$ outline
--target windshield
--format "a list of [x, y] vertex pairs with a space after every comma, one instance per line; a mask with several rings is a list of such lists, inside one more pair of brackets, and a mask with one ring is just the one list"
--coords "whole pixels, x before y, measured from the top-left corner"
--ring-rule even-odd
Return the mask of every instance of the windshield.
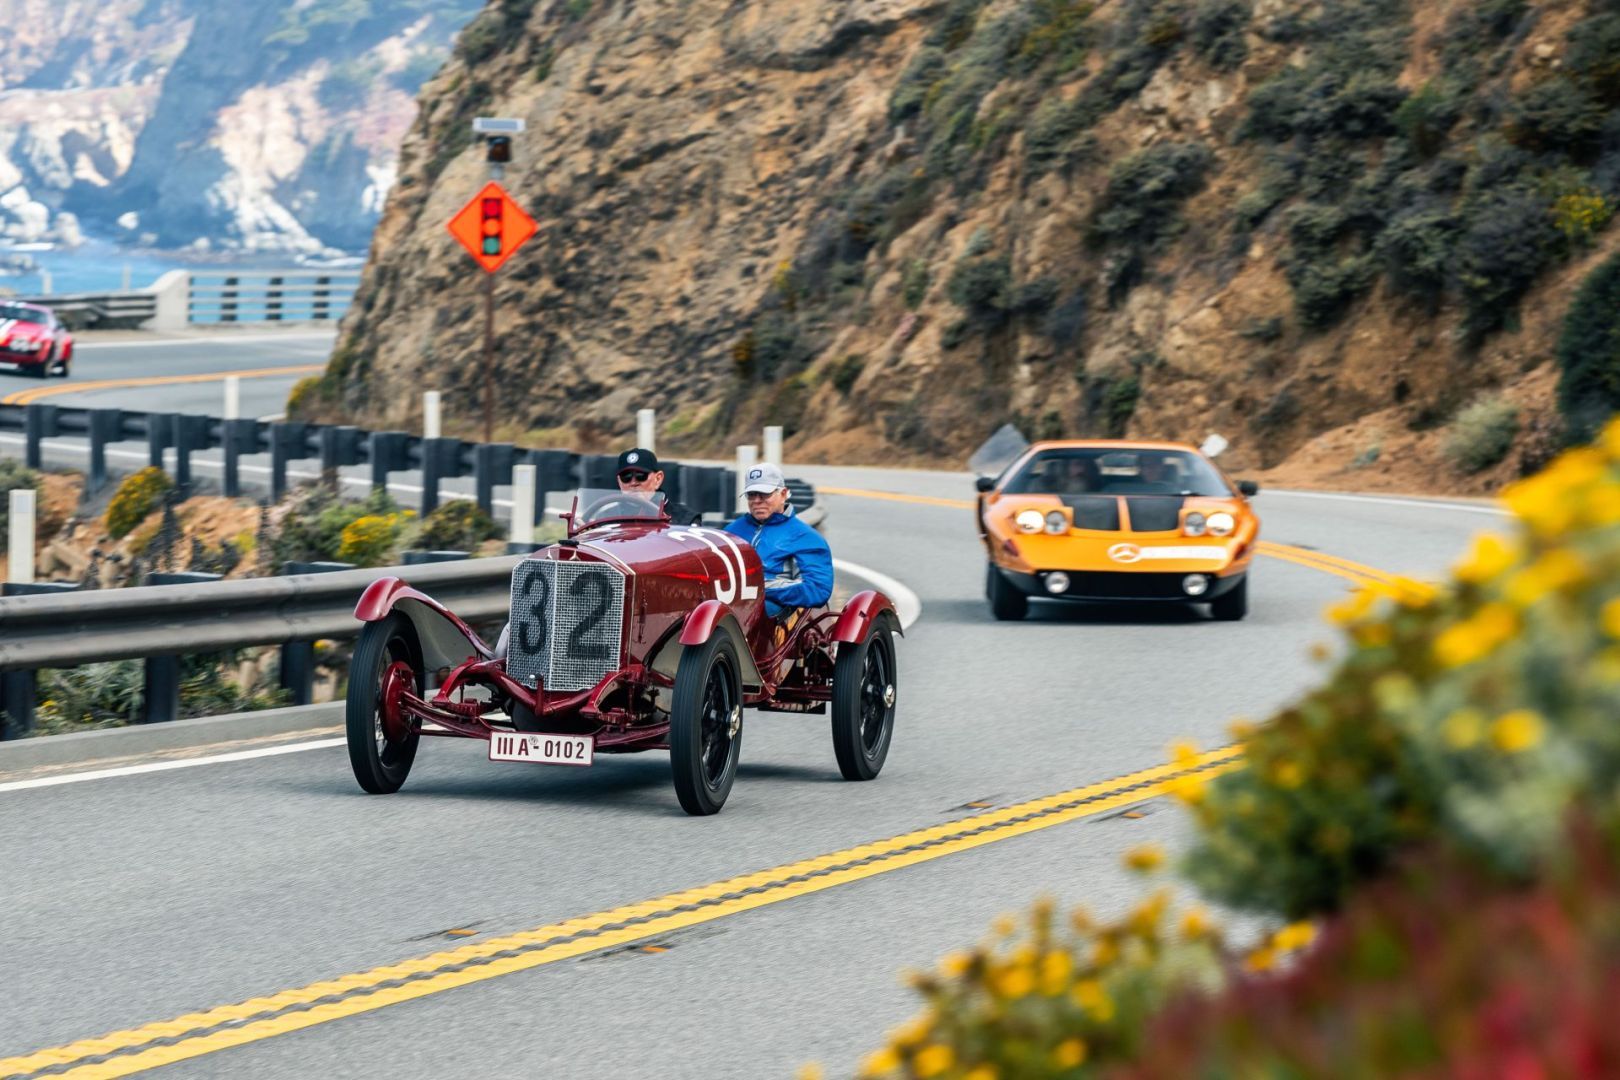
[[1191, 452], [1170, 450], [1123, 450], [1096, 448], [1073, 448], [1039, 451], [1005, 484], [1005, 494], [1102, 495], [1161, 495], [1231, 497], [1232, 493], [1216, 470], [1203, 458]]
[[15, 303], [8, 303], [0, 302], [0, 320], [16, 320], [49, 325], [49, 316], [47, 311], [32, 306]]
[[599, 523], [613, 521], [658, 521], [665, 516], [664, 504], [667, 497], [661, 492], [648, 494], [623, 492], [615, 488], [581, 488], [576, 495], [574, 526], [576, 530]]

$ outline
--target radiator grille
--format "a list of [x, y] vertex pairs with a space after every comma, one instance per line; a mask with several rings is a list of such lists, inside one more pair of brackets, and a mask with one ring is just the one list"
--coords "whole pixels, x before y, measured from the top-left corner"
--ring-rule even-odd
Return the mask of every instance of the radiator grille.
[[607, 564], [592, 562], [562, 562], [530, 559], [519, 564], [513, 572], [510, 632], [507, 673], [531, 688], [543, 679], [546, 690], [573, 691], [589, 688], [620, 666], [622, 640], [625, 580], [622, 573]]

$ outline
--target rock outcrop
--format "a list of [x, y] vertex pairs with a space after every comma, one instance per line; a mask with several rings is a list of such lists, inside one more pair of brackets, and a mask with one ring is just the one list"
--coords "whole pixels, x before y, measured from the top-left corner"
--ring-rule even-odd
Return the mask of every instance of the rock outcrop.
[[1447, 421], [1480, 395], [1507, 394], [1525, 438], [1554, 424], [1552, 348], [1572, 287], [1616, 245], [1606, 226], [1620, 187], [1620, 20], [1566, 0], [1407, 3], [1393, 0], [668, 0], [493, 0], [465, 32], [449, 65], [425, 87], [355, 305], [325, 380], [299, 397], [301, 412], [384, 426], [412, 423], [422, 388], [444, 389], [454, 423], [476, 429], [482, 275], [446, 234], [445, 222], [484, 183], [485, 167], [467, 125], [479, 113], [526, 118], [507, 186], [540, 222], [540, 232], [496, 279], [500, 410], [505, 437], [588, 446], [629, 435], [636, 406], [660, 409], [662, 449], [718, 453], [770, 422], [785, 424], [793, 457], [952, 462], [1008, 418], [1032, 436], [1091, 434], [1231, 439], [1234, 468], [1273, 467], [1320, 436], [1373, 418], [1402, 434], [1400, 455], [1339, 444], [1349, 485], [1402, 471], [1422, 487], [1482, 488], [1501, 474], [1461, 475], [1442, 454]]

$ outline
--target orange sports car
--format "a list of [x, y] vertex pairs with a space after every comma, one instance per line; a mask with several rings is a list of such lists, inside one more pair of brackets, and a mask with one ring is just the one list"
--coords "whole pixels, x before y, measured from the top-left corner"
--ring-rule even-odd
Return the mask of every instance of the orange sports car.
[[1205, 603], [1216, 620], [1240, 620], [1247, 614], [1247, 574], [1259, 533], [1259, 522], [1248, 501], [1259, 489], [1252, 480], [1234, 484], [1201, 450], [1177, 443], [1099, 440], [1041, 442], [1029, 446], [996, 477], [979, 476], [978, 525], [989, 556], [986, 591], [992, 614], [1003, 621], [1024, 618], [1031, 598], [1076, 601]]

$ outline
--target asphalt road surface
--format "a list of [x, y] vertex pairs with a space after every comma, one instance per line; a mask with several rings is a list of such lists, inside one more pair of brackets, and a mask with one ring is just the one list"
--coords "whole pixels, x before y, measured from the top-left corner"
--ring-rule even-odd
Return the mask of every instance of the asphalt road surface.
[[[489, 764], [479, 743], [424, 744], [409, 782], [397, 796], [362, 795], [341, 747], [0, 793], [0, 1059], [355, 975], [354, 979], [63, 1054], [60, 1072], [98, 1052], [175, 1076], [332, 1077], [789, 1077], [808, 1060], [844, 1076], [920, 1005], [900, 975], [982, 938], [990, 921], [1043, 893], [1105, 913], [1120, 910], [1144, 891], [1119, 858], [1141, 842], [1184, 843], [1186, 822], [1170, 800], [1126, 794], [1046, 829], [998, 832], [978, 846], [946, 841], [928, 862], [897, 858], [844, 876], [710, 891], [737, 895], [698, 920], [668, 917], [670, 902], [624, 913], [624, 906], [935, 826], [1160, 765], [1175, 739], [1221, 747], [1234, 717], [1262, 718], [1309, 687], [1322, 669], [1306, 655], [1312, 641], [1333, 641], [1320, 616], [1358, 574], [1305, 564], [1312, 550], [1381, 570], [1435, 578], [1494, 517], [1486, 507], [1264, 492], [1257, 499], [1266, 538], [1295, 552], [1257, 560], [1247, 621], [1225, 625], [1179, 609], [1037, 608], [1026, 623], [994, 623], [982, 598], [984, 558], [973, 529], [965, 474], [795, 467], [829, 493], [828, 537], [837, 556], [897, 578], [920, 597], [923, 612], [900, 646], [900, 706], [893, 749], [880, 779], [859, 785], [839, 779], [825, 718], [748, 713], [738, 782], [723, 814], [695, 820], [678, 809], [664, 753], [607, 759], [587, 771]], [[523, 952], [588, 922], [518, 939], [509, 960], [457, 970], [460, 953], [426, 982], [393, 965], [600, 913], [661, 929]], [[1144, 815], [1119, 815], [1134, 800]]]

